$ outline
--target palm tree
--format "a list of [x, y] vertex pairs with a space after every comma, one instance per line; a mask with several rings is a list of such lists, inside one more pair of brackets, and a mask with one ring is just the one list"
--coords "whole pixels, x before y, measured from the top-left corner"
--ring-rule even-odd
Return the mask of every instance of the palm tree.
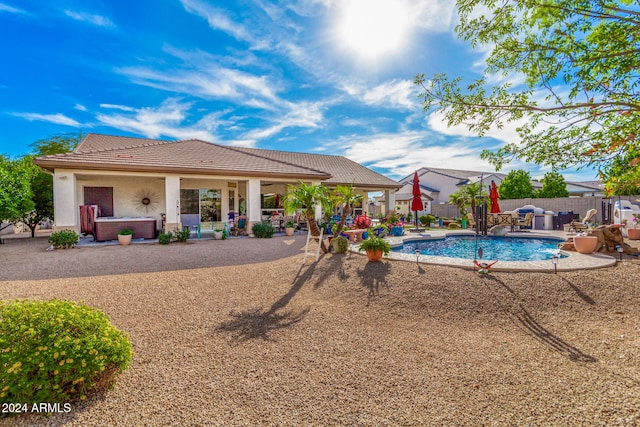
[[480, 180], [478, 182], [464, 186], [462, 189], [463, 194], [465, 194], [470, 201], [470, 205], [473, 216], [475, 217], [476, 213], [476, 196], [486, 195], [486, 192], [483, 192]]
[[347, 216], [351, 214], [353, 205], [357, 202], [362, 199], [362, 196], [355, 193], [352, 185], [344, 186], [346, 185], [337, 185], [333, 193], [331, 199], [335, 206], [342, 208], [341, 215], [341, 219], [333, 231], [333, 237], [337, 237], [342, 230], [346, 221]]
[[[297, 186], [289, 185], [286, 193], [284, 197], [284, 207], [286, 215], [290, 215], [301, 209], [305, 214], [307, 218], [309, 228], [313, 236], [320, 236], [320, 231], [315, 216], [315, 209], [317, 205], [321, 205], [324, 210], [330, 203], [327, 188], [321, 185], [307, 184], [301, 181]], [[320, 241], [321, 248], [326, 254], [327, 250], [324, 242]]]
[[461, 189], [456, 192], [449, 195], [449, 203], [456, 205], [462, 217], [466, 215], [466, 206], [469, 205], [468, 195], [464, 193], [463, 189]]

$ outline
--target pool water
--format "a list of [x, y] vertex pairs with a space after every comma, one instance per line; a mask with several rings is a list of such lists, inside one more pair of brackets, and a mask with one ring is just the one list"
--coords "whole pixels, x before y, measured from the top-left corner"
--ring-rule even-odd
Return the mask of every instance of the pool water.
[[558, 244], [563, 241], [559, 239], [537, 238], [518, 238], [489, 236], [477, 238], [477, 245], [475, 236], [450, 236], [443, 239], [431, 240], [419, 240], [405, 241], [403, 245], [392, 249], [397, 252], [415, 254], [416, 249], [423, 255], [441, 256], [454, 258], [477, 259], [477, 249], [482, 248], [483, 255], [482, 259], [489, 261], [493, 260], [512, 261], [529, 261], [550, 260], [552, 256], [558, 254]]

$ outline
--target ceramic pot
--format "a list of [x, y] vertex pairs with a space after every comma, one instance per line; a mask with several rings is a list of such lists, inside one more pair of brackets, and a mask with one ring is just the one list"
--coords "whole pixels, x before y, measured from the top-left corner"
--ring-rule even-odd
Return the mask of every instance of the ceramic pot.
[[221, 240], [223, 235], [223, 232], [221, 231], [214, 231], [213, 234], [213, 238], [216, 240]]
[[395, 227], [391, 227], [391, 232], [393, 236], [402, 236], [403, 232], [403, 227], [399, 226], [393, 226]]
[[286, 236], [293, 236], [295, 229], [296, 228], [285, 228], [285, 232]]
[[634, 228], [629, 228], [628, 230], [627, 228], [628, 238], [631, 240], [640, 240], [640, 229]]
[[575, 236], [573, 239], [575, 248], [577, 252], [584, 254], [589, 254], [594, 252], [596, 248], [598, 241], [597, 237], [593, 236]]
[[369, 261], [375, 262], [380, 261], [383, 255], [383, 251], [382, 250], [378, 250], [376, 251], [366, 251], [367, 256]]
[[131, 234], [125, 235], [120, 235], [119, 233], [118, 238], [118, 240], [120, 245], [128, 245], [130, 244], [132, 239], [132, 235]]

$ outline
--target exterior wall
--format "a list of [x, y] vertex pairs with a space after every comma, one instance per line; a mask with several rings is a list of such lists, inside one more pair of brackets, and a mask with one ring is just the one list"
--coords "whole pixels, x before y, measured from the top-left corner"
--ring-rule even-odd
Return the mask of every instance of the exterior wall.
[[[155, 177], [137, 176], [90, 176], [77, 179], [76, 192], [76, 197], [78, 201], [78, 206], [84, 204], [84, 187], [113, 187], [113, 205], [115, 217], [132, 216], [139, 216], [152, 217], [157, 219], [161, 218], [160, 214], [165, 212], [166, 203], [165, 186], [164, 181]], [[142, 197], [147, 197], [151, 199], [151, 203], [146, 206], [141, 203]]]

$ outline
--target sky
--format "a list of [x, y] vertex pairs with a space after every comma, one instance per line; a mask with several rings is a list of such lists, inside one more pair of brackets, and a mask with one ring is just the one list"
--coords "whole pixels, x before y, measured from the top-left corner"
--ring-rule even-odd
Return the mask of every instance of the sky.
[[[345, 156], [392, 179], [400, 179], [423, 167], [495, 171], [494, 167], [479, 158], [483, 148], [495, 149], [508, 142], [518, 141], [514, 125], [491, 131], [482, 139], [471, 134], [463, 127], [449, 128], [438, 113], [423, 111], [413, 79], [416, 74], [446, 73], [451, 76], [479, 77], [487, 53], [457, 39], [453, 31], [457, 19], [453, 0], [245, 0], [230, 1], [196, 0], [59, 0], [52, 2], [37, 0], [0, 0], [0, 127], [0, 153], [14, 158], [28, 153], [33, 142], [64, 133], [97, 133], [168, 140], [199, 139], [219, 144]], [[568, 181], [594, 180], [598, 176], [592, 169], [561, 171]], [[501, 170], [524, 169], [537, 179], [549, 171], [536, 165], [512, 162]]]

